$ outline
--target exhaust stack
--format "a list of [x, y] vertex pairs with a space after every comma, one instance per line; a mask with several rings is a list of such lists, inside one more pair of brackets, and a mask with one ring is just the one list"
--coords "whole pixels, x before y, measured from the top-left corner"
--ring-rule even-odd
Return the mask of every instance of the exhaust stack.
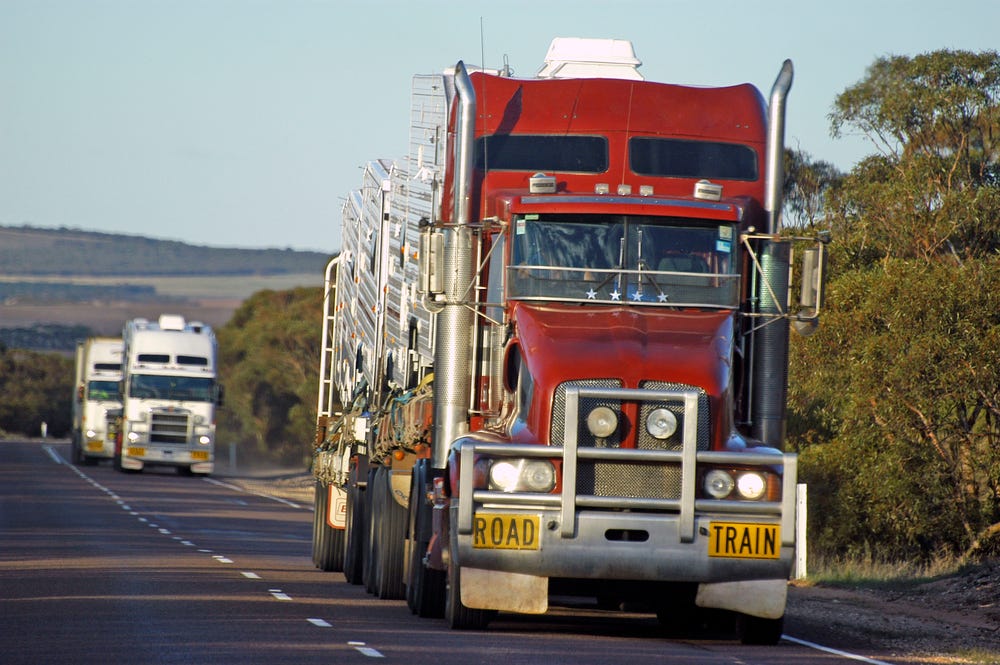
[[781, 211], [783, 200], [784, 171], [783, 167], [786, 102], [793, 80], [793, 67], [791, 59], [786, 59], [772, 87], [769, 101], [768, 116], [768, 127], [766, 151], [766, 178], [765, 209], [768, 214], [768, 226], [767, 233], [774, 234], [780, 232]]
[[[785, 416], [787, 388], [789, 322], [783, 315], [788, 303], [790, 260], [790, 245], [772, 240], [762, 240], [760, 250], [762, 273], [757, 285], [759, 313], [773, 317], [755, 333], [753, 344], [753, 382], [752, 407], [753, 433], [755, 438], [774, 448], [783, 449], [786, 425]], [[793, 68], [791, 60], [785, 60], [770, 94], [768, 117], [765, 207], [768, 218], [767, 233], [773, 235], [780, 232], [783, 182], [784, 134], [786, 100], [793, 80]]]
[[465, 290], [473, 276], [471, 232], [469, 226], [471, 215], [471, 196], [476, 108], [475, 91], [463, 62], [459, 61], [455, 68], [455, 85], [458, 106], [453, 190], [454, 202], [452, 225], [444, 230], [444, 255], [443, 288], [446, 303], [437, 315], [434, 362], [434, 389], [435, 393], [434, 426], [431, 463], [433, 468], [442, 469], [446, 467], [451, 442], [466, 432], [471, 384], [469, 368], [471, 362], [473, 314], [461, 301]]

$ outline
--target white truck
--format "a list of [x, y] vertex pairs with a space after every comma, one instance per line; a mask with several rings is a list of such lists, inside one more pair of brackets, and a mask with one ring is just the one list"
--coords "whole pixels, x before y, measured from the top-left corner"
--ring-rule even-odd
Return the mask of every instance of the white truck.
[[221, 389], [217, 381], [217, 345], [214, 333], [210, 327], [199, 322], [187, 322], [182, 316], [163, 314], [155, 322], [140, 318], [126, 322], [123, 332], [124, 351], [122, 404], [123, 414], [121, 435], [116, 449], [115, 466], [123, 471], [139, 471], [148, 466], [172, 466], [182, 473], [209, 474], [214, 470], [216, 427], [216, 407], [221, 404]]
[[100, 459], [113, 459], [118, 428], [117, 422], [121, 414], [121, 404], [119, 389], [122, 373], [123, 342], [121, 338], [103, 337], [90, 337], [77, 343], [73, 405], [72, 459], [75, 464], [96, 464]]

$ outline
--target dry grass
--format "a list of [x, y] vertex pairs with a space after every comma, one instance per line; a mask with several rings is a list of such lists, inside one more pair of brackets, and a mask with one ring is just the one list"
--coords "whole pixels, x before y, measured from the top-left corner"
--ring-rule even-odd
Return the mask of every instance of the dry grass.
[[313, 287], [322, 286], [322, 275], [299, 275], [235, 276], [93, 278], [89, 277], [37, 278], [0, 276], [0, 280], [13, 281], [45, 281], [70, 284], [119, 284], [152, 285], [163, 300], [146, 302], [130, 301], [103, 301], [35, 304], [16, 302], [0, 303], [0, 327], [7, 328], [31, 327], [42, 324], [69, 325], [85, 325], [97, 335], [119, 335], [124, 321], [140, 317], [154, 319], [164, 312], [183, 315], [186, 319], [201, 321], [217, 328], [225, 324], [239, 305], [252, 294], [265, 289], [280, 291], [302, 286]]
[[805, 583], [852, 588], [907, 589], [926, 582], [960, 573], [967, 564], [955, 555], [943, 555], [924, 562], [898, 561], [876, 558], [869, 554], [865, 556], [829, 558], [814, 556], [810, 557], [809, 575]]

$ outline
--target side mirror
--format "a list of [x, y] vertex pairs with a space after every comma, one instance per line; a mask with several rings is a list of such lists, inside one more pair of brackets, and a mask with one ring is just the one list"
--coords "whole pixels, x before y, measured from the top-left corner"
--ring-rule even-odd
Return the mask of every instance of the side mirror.
[[443, 293], [444, 243], [444, 236], [442, 232], [426, 224], [421, 230], [419, 244], [419, 267], [420, 281], [419, 288], [424, 297], [433, 300], [438, 295]]
[[800, 310], [793, 320], [793, 326], [796, 331], [804, 336], [811, 335], [818, 327], [819, 317], [825, 298], [826, 266], [826, 243], [822, 237], [815, 246], [805, 250], [802, 259], [800, 301]]

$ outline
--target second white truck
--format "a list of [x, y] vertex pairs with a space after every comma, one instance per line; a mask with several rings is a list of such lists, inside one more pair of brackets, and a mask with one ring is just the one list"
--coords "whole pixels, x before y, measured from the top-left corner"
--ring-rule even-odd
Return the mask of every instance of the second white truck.
[[216, 407], [221, 404], [221, 389], [217, 381], [217, 345], [214, 333], [209, 326], [196, 322], [188, 322], [181, 316], [164, 314], [156, 321], [134, 319], [127, 322], [123, 331], [124, 351], [122, 405], [123, 412], [122, 429], [115, 456], [115, 467], [128, 471], [139, 471], [148, 466], [172, 466], [182, 473], [209, 474], [214, 470], [216, 429]]
[[103, 337], [90, 337], [77, 343], [73, 404], [72, 459], [75, 464], [94, 464], [103, 459], [113, 459], [117, 432], [117, 422], [121, 414], [119, 387], [122, 375], [123, 342], [121, 338]]

